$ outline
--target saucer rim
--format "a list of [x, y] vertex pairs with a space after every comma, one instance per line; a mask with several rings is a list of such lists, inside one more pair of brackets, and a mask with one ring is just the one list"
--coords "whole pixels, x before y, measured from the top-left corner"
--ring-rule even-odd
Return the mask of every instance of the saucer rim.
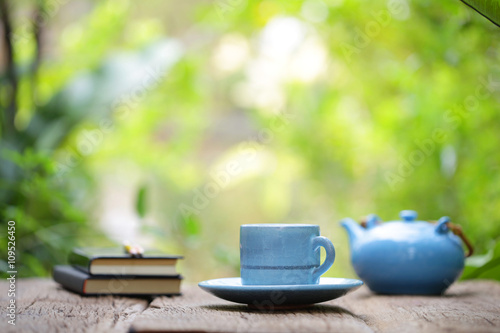
[[[303, 289], [337, 289], [342, 290], [348, 288], [358, 288], [365, 284], [363, 281], [358, 279], [329, 277], [320, 277], [320, 283], [316, 284], [305, 284], [271, 285], [245, 285], [241, 284], [241, 277], [227, 277], [225, 278], [221, 278], [206, 280], [199, 282], [198, 285], [202, 289], [209, 288], [238, 289], [239, 290], [243, 289], [250, 290], [275, 290], [279, 289], [284, 290]], [[221, 280], [239, 280], [239, 284], [211, 284], [215, 281], [219, 281]], [[327, 283], [332, 280], [345, 280], [350, 281], [347, 283]]]

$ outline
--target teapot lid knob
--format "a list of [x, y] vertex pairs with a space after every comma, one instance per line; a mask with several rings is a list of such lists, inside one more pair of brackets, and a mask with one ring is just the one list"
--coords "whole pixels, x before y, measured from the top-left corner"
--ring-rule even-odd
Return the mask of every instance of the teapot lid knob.
[[416, 219], [418, 215], [416, 211], [410, 210], [404, 210], [400, 212], [400, 216], [404, 222], [411, 222], [415, 220]]

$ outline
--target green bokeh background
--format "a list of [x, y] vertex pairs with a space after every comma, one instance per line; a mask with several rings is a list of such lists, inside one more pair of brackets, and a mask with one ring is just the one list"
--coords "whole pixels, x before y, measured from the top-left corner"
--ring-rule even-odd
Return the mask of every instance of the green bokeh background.
[[[188, 282], [239, 275], [239, 225], [246, 223], [319, 223], [323, 234], [334, 241], [338, 258], [327, 276], [355, 277], [349, 262], [348, 238], [337, 222], [347, 215], [357, 219], [374, 212], [385, 220], [396, 220], [401, 209], [417, 209], [422, 220], [436, 220], [445, 214], [462, 227], [475, 246], [477, 255], [469, 260], [463, 278], [500, 278], [500, 111], [500, 29], [459, 1], [350, 1], [344, 0], [268, 1], [225, 0], [208, 1], [79, 1], [8, 1], [18, 89], [12, 90], [6, 45], [2, 43], [0, 175], [0, 269], [6, 271], [7, 220], [16, 220], [18, 276], [47, 276], [54, 264], [64, 263], [72, 246], [113, 246], [127, 240], [186, 256], [179, 267]], [[15, 106], [10, 104], [15, 91]]]

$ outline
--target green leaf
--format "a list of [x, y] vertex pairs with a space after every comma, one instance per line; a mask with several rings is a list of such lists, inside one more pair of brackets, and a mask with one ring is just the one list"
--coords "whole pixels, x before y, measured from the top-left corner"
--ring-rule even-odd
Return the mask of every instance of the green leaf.
[[467, 266], [464, 271], [463, 278], [461, 279], [470, 279], [485, 278], [499, 280], [500, 282], [500, 241], [498, 241], [495, 246], [493, 251], [491, 260], [489, 260], [484, 264], [479, 267]]
[[197, 215], [190, 215], [183, 218], [184, 225], [184, 229], [185, 233], [189, 236], [197, 236], [200, 234], [201, 230], [201, 224]]
[[146, 207], [147, 189], [145, 185], [140, 187], [137, 194], [136, 203], [136, 211], [138, 215], [142, 218], [144, 218], [146, 213]]
[[496, 0], [460, 0], [475, 10], [489, 20], [498, 26], [500, 26], [500, 1]]

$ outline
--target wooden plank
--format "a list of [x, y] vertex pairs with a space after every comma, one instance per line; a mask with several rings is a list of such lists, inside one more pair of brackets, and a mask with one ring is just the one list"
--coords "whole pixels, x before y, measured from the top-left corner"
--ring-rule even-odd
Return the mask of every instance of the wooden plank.
[[163, 297], [156, 298], [144, 312], [136, 318], [131, 328], [132, 332], [275, 332], [331, 332], [335, 331], [350, 332], [372, 332], [363, 319], [345, 308], [339, 306], [334, 302], [329, 302], [312, 306], [304, 309], [291, 311], [265, 311], [251, 310], [245, 305], [241, 305], [219, 299], [203, 291], [195, 285], [183, 287], [183, 296], [171, 298]]
[[500, 332], [500, 284], [493, 281], [475, 281], [454, 284], [444, 296], [394, 296], [374, 295], [365, 287], [345, 297], [298, 311], [262, 312], [250, 310], [245, 306], [221, 300], [193, 286], [184, 287], [184, 297], [170, 298], [156, 298], [143, 313], [136, 317], [131, 330], [135, 332], [259, 332], [329, 332], [338, 331], [371, 332]]
[[500, 283], [493, 281], [479, 281], [478, 280], [457, 283], [451, 286], [443, 296], [398, 296], [376, 295], [372, 293], [365, 287], [354, 293], [338, 300], [337, 305], [346, 309], [365, 319], [366, 323], [376, 331], [393, 332], [500, 332]]
[[83, 297], [63, 289], [53, 281], [46, 279], [22, 279], [17, 281], [17, 315], [16, 326], [8, 325], [6, 317], [6, 308], [9, 300], [7, 296], [7, 283], [0, 282], [0, 332], [127, 332], [131, 323], [148, 305], [148, 301], [143, 299], [107, 296], [95, 297]]
[[7, 324], [6, 316], [7, 296], [7, 282], [0, 282], [0, 326], [0, 332], [127, 332], [132, 324], [131, 330], [138, 332], [248, 332], [330, 332], [334, 331], [379, 332], [500, 332], [500, 283], [492, 281], [471, 281], [454, 284], [444, 296], [394, 296], [374, 295], [365, 287], [342, 298], [300, 310], [290, 311], [262, 311], [250, 310], [245, 306], [221, 300], [203, 291], [194, 285], [183, 285], [183, 297], [158, 297], [149, 306], [146, 300], [122, 297], [82, 297], [62, 289], [52, 281], [43, 279], [23, 279], [18, 281], [17, 290], [18, 315], [15, 328]]

